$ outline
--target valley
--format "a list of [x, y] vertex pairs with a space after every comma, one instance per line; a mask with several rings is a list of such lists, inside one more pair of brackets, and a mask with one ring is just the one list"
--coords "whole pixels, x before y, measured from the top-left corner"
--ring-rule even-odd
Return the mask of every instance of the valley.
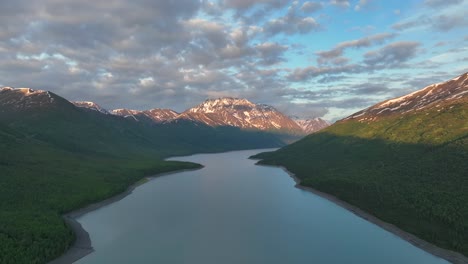
[[436, 264], [443, 263], [468, 264], [468, 0], [421, 0], [397, 1], [351, 0], [151, 0], [68, 1], [63, 0], [0, 0], [0, 264], [152, 264], [163, 263], [226, 264], [342, 264]]

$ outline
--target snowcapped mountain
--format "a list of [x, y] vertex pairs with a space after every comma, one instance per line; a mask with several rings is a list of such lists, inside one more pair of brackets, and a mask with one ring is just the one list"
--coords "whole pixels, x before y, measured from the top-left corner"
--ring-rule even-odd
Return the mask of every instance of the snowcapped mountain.
[[253, 129], [262, 130], [281, 131], [300, 134], [304, 133], [301, 127], [295, 122], [274, 108], [270, 106], [262, 104], [255, 104], [245, 99], [225, 97], [226, 98], [209, 99], [200, 104], [181, 113], [175, 120], [188, 120], [203, 123], [210, 126], [233, 126], [245, 129]]
[[97, 111], [104, 114], [110, 114], [108, 111], [97, 104], [93, 102], [85, 101], [73, 101], [75, 102], [71, 102], [76, 106], [82, 108], [84, 108], [92, 110]]
[[345, 120], [356, 119], [361, 122], [374, 121], [380, 117], [406, 113], [414, 111], [418, 111], [434, 107], [440, 111], [455, 103], [462, 102], [468, 103], [468, 72], [467, 72], [451, 80], [444, 82], [430, 85], [422, 89], [400, 97], [384, 101], [354, 114], [344, 119]]
[[158, 123], [162, 123], [176, 118], [180, 114], [170, 109], [166, 109], [157, 108], [149, 110], [142, 111], [127, 109], [115, 109], [110, 112], [114, 115], [122, 116], [126, 118], [131, 118], [137, 121], [148, 121]]
[[320, 130], [329, 126], [330, 126], [330, 123], [320, 118], [304, 119], [297, 117], [291, 117], [304, 131], [304, 132], [308, 134], [316, 132]]

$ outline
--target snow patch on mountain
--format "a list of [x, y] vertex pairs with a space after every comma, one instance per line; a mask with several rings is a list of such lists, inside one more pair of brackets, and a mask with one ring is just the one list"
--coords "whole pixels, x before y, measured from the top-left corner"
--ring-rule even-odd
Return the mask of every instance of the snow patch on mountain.
[[148, 120], [155, 123], [161, 123], [169, 121], [177, 117], [180, 114], [170, 109], [166, 109], [157, 108], [143, 111], [128, 109], [116, 109], [111, 111], [111, 114], [125, 117], [126, 118], [131, 118], [137, 121], [141, 121]]
[[93, 102], [87, 101], [75, 101], [73, 102], [72, 102], [75, 106], [92, 110], [105, 114], [110, 114], [107, 110], [103, 108], [99, 105]]

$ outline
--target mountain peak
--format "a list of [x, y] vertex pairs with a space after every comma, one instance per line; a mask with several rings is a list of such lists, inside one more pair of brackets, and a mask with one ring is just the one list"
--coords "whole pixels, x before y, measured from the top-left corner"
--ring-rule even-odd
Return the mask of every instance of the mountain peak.
[[278, 111], [272, 106], [261, 104], [256, 104], [246, 99], [229, 97], [223, 97], [215, 99], [209, 99], [198, 105], [192, 108], [187, 110], [178, 116], [177, 119], [184, 119], [203, 123], [210, 126], [235, 126], [244, 129], [249, 129], [268, 130], [290, 132], [299, 134], [303, 133], [301, 127], [288, 117]]
[[246, 99], [229, 97], [223, 97], [219, 98], [213, 99], [208, 99], [199, 105], [188, 110], [189, 111], [193, 113], [212, 113], [216, 111], [216, 109], [221, 108], [232, 108], [238, 106], [253, 107], [257, 106], [255, 104]]
[[103, 108], [99, 105], [96, 103], [89, 101], [76, 101], [72, 102], [75, 106], [92, 110], [97, 111], [104, 114], [110, 114], [107, 110]]

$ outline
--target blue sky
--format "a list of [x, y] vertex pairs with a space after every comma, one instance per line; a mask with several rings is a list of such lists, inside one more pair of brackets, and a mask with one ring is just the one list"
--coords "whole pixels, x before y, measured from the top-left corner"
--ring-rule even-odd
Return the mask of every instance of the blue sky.
[[380, 101], [414, 91], [432, 83], [447, 80], [468, 71], [468, 22], [465, 16], [468, 10], [468, 0], [375, 1], [371, 0], [289, 1], [284, 0], [156, 1], [145, 0], [75, 1], [47, 0], [30, 1], [22, 0], [3, 0], [0, 5], [0, 85], [50, 90], [68, 99], [93, 101], [108, 109], [119, 108], [146, 109], [160, 107], [182, 111], [208, 98], [224, 96], [243, 97], [255, 102], [270, 104], [288, 114], [306, 117], [322, 117], [328, 120], [337, 120]]

